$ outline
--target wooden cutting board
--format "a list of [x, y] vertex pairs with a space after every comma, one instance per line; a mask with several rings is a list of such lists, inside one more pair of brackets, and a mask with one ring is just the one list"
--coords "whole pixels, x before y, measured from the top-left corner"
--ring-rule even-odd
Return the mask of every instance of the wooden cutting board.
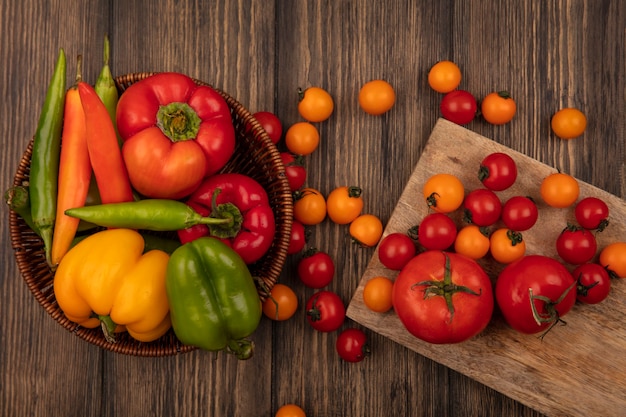
[[[393, 311], [383, 314], [371, 312], [362, 302], [363, 288], [368, 279], [380, 275], [394, 279], [397, 273], [381, 266], [376, 249], [347, 309], [347, 316], [364, 326], [397, 342], [420, 354], [478, 381], [548, 416], [582, 416], [626, 417], [626, 279], [613, 280], [610, 297], [598, 305], [577, 305], [564, 318], [568, 325], [555, 327], [542, 341], [537, 335], [523, 335], [512, 330], [496, 314], [486, 330], [474, 339], [459, 344], [435, 345], [420, 341], [407, 332]], [[523, 234], [528, 252], [556, 256], [555, 239], [568, 221], [574, 221], [573, 209], [553, 209], [544, 204], [539, 194], [539, 186], [543, 178], [557, 170], [531, 158], [441, 118], [437, 123], [385, 229], [383, 236], [393, 232], [402, 232], [419, 223], [428, 211], [422, 196], [422, 186], [431, 175], [444, 172], [457, 175], [463, 182], [467, 191], [482, 186], [477, 177], [480, 161], [491, 152], [506, 152], [516, 161], [519, 175], [515, 184], [509, 189], [498, 193], [503, 203], [512, 195], [529, 195], [538, 203], [540, 215], [537, 225]], [[609, 206], [611, 223], [598, 237], [598, 249], [611, 242], [626, 240], [626, 201], [579, 180], [581, 191], [580, 197], [595, 196], [602, 198]], [[481, 264], [494, 280], [502, 266], [485, 258]]]

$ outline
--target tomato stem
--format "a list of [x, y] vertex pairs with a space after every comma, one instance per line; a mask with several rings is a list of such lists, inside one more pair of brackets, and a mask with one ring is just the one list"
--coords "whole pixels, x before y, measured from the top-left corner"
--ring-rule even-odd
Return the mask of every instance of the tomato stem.
[[[571, 290], [576, 287], [577, 283], [575, 280], [559, 297], [556, 301], [552, 301], [549, 297], [541, 295], [534, 295], [532, 287], [528, 289], [530, 305], [533, 317], [538, 326], [548, 323], [551, 323], [548, 329], [541, 336], [542, 339], [554, 326], [556, 324], [560, 322], [565, 323], [560, 317], [556, 305], [563, 301], [564, 299]], [[543, 301], [545, 304], [544, 308], [546, 313], [541, 314], [538, 310], [535, 304], [535, 300]]]

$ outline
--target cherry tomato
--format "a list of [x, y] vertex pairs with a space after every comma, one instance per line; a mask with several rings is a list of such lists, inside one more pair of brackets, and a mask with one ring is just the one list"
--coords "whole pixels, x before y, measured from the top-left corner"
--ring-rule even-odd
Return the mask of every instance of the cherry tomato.
[[467, 194], [463, 202], [465, 219], [469, 222], [482, 227], [493, 225], [495, 223], [500, 219], [502, 209], [502, 205], [498, 196], [492, 191], [488, 189], [481, 189], [479, 188], [471, 191]]
[[522, 196], [513, 196], [507, 200], [503, 206], [501, 216], [503, 222], [506, 227], [512, 230], [520, 232], [525, 231], [534, 226], [538, 218], [538, 209], [534, 201], [530, 197]]
[[470, 123], [475, 117], [477, 109], [477, 104], [476, 100], [472, 94], [464, 90], [455, 90], [446, 94], [443, 98], [440, 104], [441, 113], [444, 118], [459, 125], [464, 125]]
[[551, 127], [556, 136], [562, 139], [572, 139], [582, 135], [586, 129], [587, 121], [586, 116], [579, 110], [575, 108], [565, 108], [556, 112], [551, 119]]
[[353, 363], [361, 362], [370, 352], [366, 334], [362, 330], [355, 328], [350, 328], [342, 331], [338, 336], [336, 340], [336, 349], [340, 357], [345, 361]]
[[515, 162], [512, 157], [505, 153], [499, 152], [495, 152], [488, 155], [481, 161], [478, 173], [478, 177], [485, 187], [494, 191], [502, 191], [512, 186], [517, 178], [517, 167]]
[[300, 407], [294, 404], [287, 404], [280, 407], [276, 412], [275, 417], [306, 417], [304, 410]]
[[363, 291], [363, 301], [366, 307], [372, 311], [380, 313], [384, 313], [388, 311], [392, 308], [392, 295], [393, 281], [386, 277], [381, 276], [377, 276], [368, 280], [365, 285]]
[[601, 199], [594, 197], [586, 197], [578, 202], [575, 207], [575, 217], [579, 225], [589, 230], [596, 230], [600, 232], [604, 230], [609, 225], [609, 209], [606, 203]]
[[448, 60], [444, 60], [438, 62], [431, 67], [428, 74], [428, 82], [430, 87], [434, 90], [440, 93], [448, 93], [456, 89], [459, 85], [462, 78], [462, 74], [460, 68], [454, 63]]
[[588, 262], [595, 256], [597, 249], [597, 245], [595, 237], [591, 232], [583, 228], [577, 227], [573, 225], [568, 225], [560, 234], [557, 238], [556, 243], [557, 254], [566, 262], [575, 265], [579, 265]]
[[418, 242], [427, 250], [444, 250], [449, 248], [454, 244], [457, 234], [457, 230], [456, 225], [452, 219], [447, 215], [443, 213], [430, 213], [423, 218], [418, 226], [417, 235]]
[[307, 231], [304, 225], [300, 222], [294, 219], [293, 218], [292, 223], [291, 232], [289, 246], [287, 252], [287, 254], [291, 255], [299, 252], [305, 248], [308, 238]]
[[281, 152], [280, 156], [285, 167], [285, 174], [289, 183], [290, 190], [294, 192], [300, 189], [305, 183], [307, 176], [306, 169], [303, 164], [303, 157], [300, 155], [296, 155], [289, 152]]
[[362, 189], [356, 186], [341, 186], [332, 190], [327, 197], [327, 213], [329, 218], [336, 224], [348, 224], [358, 217], [361, 213], [363, 206]]
[[493, 258], [498, 262], [504, 264], [509, 264], [523, 257], [526, 251], [526, 245], [521, 233], [505, 228], [500, 228], [493, 232], [490, 237], [490, 252]]
[[391, 84], [383, 80], [373, 80], [364, 84], [359, 91], [358, 99], [360, 107], [367, 113], [371, 115], [380, 115], [390, 110], [394, 105], [396, 97], [394, 89]]
[[270, 296], [263, 302], [262, 309], [263, 313], [269, 318], [276, 321], [285, 321], [292, 317], [296, 312], [298, 305], [298, 300], [294, 291], [287, 285], [276, 283], [270, 292]]
[[558, 172], [549, 175], [543, 179], [540, 188], [540, 193], [545, 203], [552, 207], [559, 208], [563, 208], [570, 207], [577, 200], [580, 191], [578, 181], [573, 177], [565, 173]]
[[490, 243], [488, 232], [484, 229], [474, 224], [462, 227], [457, 234], [454, 244], [455, 252], [466, 256], [472, 259], [479, 259], [484, 257], [489, 253]]
[[534, 334], [547, 329], [556, 323], [570, 311], [576, 300], [576, 282], [569, 271], [559, 262], [553, 258], [541, 255], [528, 255], [506, 266], [500, 273], [496, 281], [495, 288], [496, 301], [506, 321], [510, 327], [522, 333], [529, 334]]
[[325, 89], [318, 87], [310, 87], [304, 90], [300, 89], [298, 91], [299, 98], [298, 107], [298, 111], [304, 119], [310, 122], [321, 122], [327, 120], [333, 112], [334, 108], [334, 102], [332, 97]]
[[463, 202], [465, 189], [459, 178], [451, 174], [441, 173], [432, 176], [426, 181], [423, 187], [423, 195], [429, 207], [437, 212], [444, 213], [449, 213], [459, 208]]
[[282, 136], [282, 132], [283, 128], [280, 120], [274, 113], [267, 111], [261, 111], [253, 114], [253, 116], [259, 123], [267, 133], [273, 143], [275, 144], [279, 142]]
[[389, 234], [382, 239], [378, 248], [378, 256], [381, 263], [387, 268], [398, 271], [402, 269], [410, 259], [416, 255], [416, 248], [412, 239], [406, 234], [398, 232], [394, 232]]
[[510, 122], [513, 118], [517, 110], [515, 101], [507, 91], [491, 92], [481, 101], [481, 113], [483, 118], [488, 122], [495, 125], [502, 125]]
[[332, 281], [335, 273], [335, 266], [334, 262], [328, 253], [315, 249], [311, 249], [306, 251], [303, 257], [299, 262], [297, 268], [298, 277], [302, 282], [305, 285], [310, 288], [319, 289], [325, 287]]
[[586, 263], [576, 267], [571, 274], [577, 282], [577, 300], [587, 304], [596, 304], [601, 302], [607, 298], [610, 292], [611, 285], [609, 272], [603, 267], [596, 263]]
[[448, 343], [458, 343], [474, 337], [485, 329], [492, 317], [494, 302], [491, 282], [489, 277], [477, 262], [462, 255], [440, 251], [426, 251], [413, 258], [398, 275], [394, 283], [392, 297], [394, 310], [409, 333], [424, 341], [437, 344]]
[[289, 127], [285, 135], [285, 145], [289, 151], [297, 155], [305, 156], [314, 152], [319, 146], [320, 137], [318, 129], [310, 123], [306, 122], [297, 122]]
[[599, 262], [603, 267], [607, 268], [612, 277], [626, 278], [626, 242], [613, 242], [602, 249], [599, 256]]
[[331, 332], [337, 330], [343, 323], [345, 319], [345, 305], [339, 296], [333, 292], [325, 290], [321, 290], [313, 294], [308, 300], [306, 304], [306, 315], [308, 323], [316, 330], [323, 332]]
[[312, 226], [320, 223], [325, 219], [327, 210], [325, 198], [321, 192], [313, 188], [308, 187], [294, 193], [295, 198], [294, 207], [294, 219], [300, 222], [306, 226]]
[[363, 246], [372, 247], [378, 243], [383, 233], [383, 226], [381, 221], [377, 216], [370, 214], [362, 214], [350, 223], [349, 230], [350, 236], [358, 243]]

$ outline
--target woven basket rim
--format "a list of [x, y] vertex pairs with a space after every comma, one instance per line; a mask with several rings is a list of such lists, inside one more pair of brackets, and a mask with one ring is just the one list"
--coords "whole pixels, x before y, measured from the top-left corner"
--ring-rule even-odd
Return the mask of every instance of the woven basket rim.
[[[37, 301], [54, 320], [70, 332], [84, 340], [105, 350], [128, 355], [156, 357], [167, 356], [190, 352], [198, 348], [182, 344], [176, 337], [172, 329], [162, 337], [153, 342], [146, 343], [138, 342], [126, 334], [122, 334], [117, 343], [108, 342], [103, 336], [101, 330], [84, 328], [66, 318], [55, 299], [52, 284], [54, 275], [46, 263], [41, 239], [31, 230], [17, 213], [10, 210], [9, 217], [11, 241], [19, 271], [27, 286]], [[197, 84], [213, 87], [225, 100], [229, 106], [234, 119], [246, 127], [245, 132], [238, 131], [238, 146], [244, 146], [243, 138], [265, 159], [271, 169], [258, 175], [267, 176], [267, 182], [271, 184], [271, 201], [276, 220], [276, 232], [273, 244], [265, 257], [250, 267], [253, 274], [263, 283], [258, 286], [260, 300], [264, 300], [273, 286], [278, 280], [287, 257], [293, 214], [292, 196], [286, 176], [280, 153], [260, 124], [248, 110], [234, 98], [225, 92], [203, 81], [194, 79]], [[13, 180], [13, 186], [21, 185], [28, 180], [33, 141], [31, 137], [21, 158]], [[118, 76], [114, 79], [120, 93], [134, 83], [158, 72], [138, 72]]]

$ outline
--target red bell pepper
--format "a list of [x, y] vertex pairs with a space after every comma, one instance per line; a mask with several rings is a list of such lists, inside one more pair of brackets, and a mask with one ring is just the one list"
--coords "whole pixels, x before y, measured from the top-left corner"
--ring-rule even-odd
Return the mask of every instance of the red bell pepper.
[[214, 88], [199, 85], [186, 75], [171, 72], [152, 75], [130, 86], [121, 96], [118, 104], [116, 116], [118, 130], [123, 142], [122, 151], [132, 185], [142, 195], [152, 198], [180, 199], [189, 195], [198, 187], [204, 178], [216, 173], [227, 163], [235, 150], [235, 132], [229, 107], [223, 97]]
[[268, 251], [272, 244], [275, 232], [275, 220], [266, 191], [257, 181], [246, 175], [235, 173], [224, 173], [211, 176], [202, 182], [185, 203], [204, 216], [223, 218], [234, 217], [232, 224], [238, 225], [236, 229], [229, 225], [198, 225], [177, 231], [180, 240], [183, 244], [208, 235], [218, 238], [233, 248], [248, 265], [257, 261]]

